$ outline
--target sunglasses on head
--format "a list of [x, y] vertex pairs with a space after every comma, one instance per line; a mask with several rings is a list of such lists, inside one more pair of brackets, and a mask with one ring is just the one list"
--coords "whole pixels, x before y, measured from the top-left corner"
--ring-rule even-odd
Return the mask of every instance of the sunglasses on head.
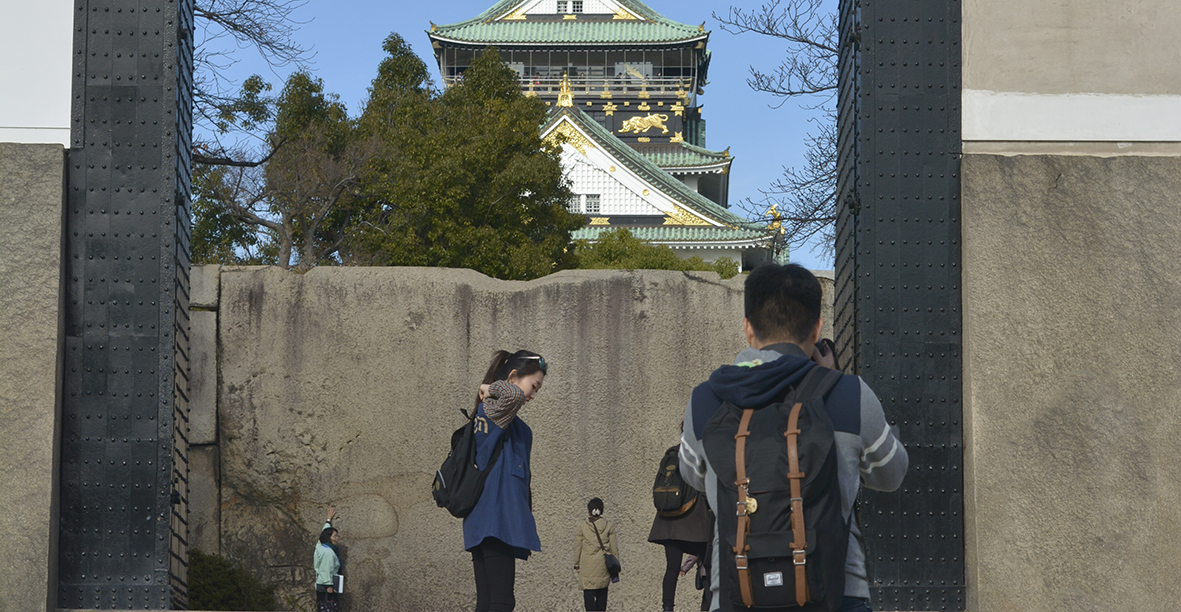
[[544, 358], [540, 356], [525, 356], [521, 359], [530, 360], [539, 360], [539, 368], [543, 374], [548, 374], [547, 369], [547, 364]]

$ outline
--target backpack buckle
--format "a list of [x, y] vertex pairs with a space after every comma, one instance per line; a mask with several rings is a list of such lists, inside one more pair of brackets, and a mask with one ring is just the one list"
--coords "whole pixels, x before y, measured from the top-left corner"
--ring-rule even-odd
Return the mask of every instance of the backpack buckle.
[[736, 516], [746, 516], [748, 508], [747, 504], [743, 501], [739, 500], [736, 505], [737, 509]]
[[793, 561], [794, 565], [798, 566], [806, 564], [806, 558], [804, 550], [793, 550]]

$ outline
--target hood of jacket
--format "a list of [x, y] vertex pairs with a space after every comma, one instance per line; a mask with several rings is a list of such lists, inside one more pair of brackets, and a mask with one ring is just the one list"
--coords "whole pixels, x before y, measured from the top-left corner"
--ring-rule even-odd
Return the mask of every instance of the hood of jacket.
[[808, 358], [798, 346], [788, 343], [780, 343], [757, 349], [748, 349], [739, 354], [734, 365], [722, 366], [713, 372], [706, 384], [709, 390], [721, 401], [728, 401], [740, 407], [759, 407], [778, 401], [787, 393], [788, 388], [798, 383], [817, 364]]

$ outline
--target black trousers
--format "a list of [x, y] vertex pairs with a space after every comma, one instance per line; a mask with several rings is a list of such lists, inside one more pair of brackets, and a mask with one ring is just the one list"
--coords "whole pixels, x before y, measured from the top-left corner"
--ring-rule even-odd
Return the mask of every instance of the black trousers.
[[[666, 559], [666, 568], [662, 582], [662, 604], [663, 610], [668, 611], [674, 610], [676, 589], [684, 553], [698, 556], [705, 564], [707, 559], [703, 558], [706, 553], [706, 543], [670, 542], [664, 544]], [[700, 610], [709, 611], [711, 591], [708, 583], [704, 591]]]
[[512, 547], [494, 538], [486, 538], [481, 544], [471, 550], [476, 586], [476, 605], [475, 612], [511, 612], [515, 607], [514, 587], [516, 558]]
[[316, 591], [317, 601], [317, 612], [331, 611], [335, 611], [339, 610], [338, 594], [334, 592], [329, 594], [326, 590], [322, 591], [318, 587]]
[[606, 611], [607, 607], [608, 588], [604, 587], [599, 589], [588, 589], [584, 590], [584, 598], [585, 610], [589, 612], [600, 611]]

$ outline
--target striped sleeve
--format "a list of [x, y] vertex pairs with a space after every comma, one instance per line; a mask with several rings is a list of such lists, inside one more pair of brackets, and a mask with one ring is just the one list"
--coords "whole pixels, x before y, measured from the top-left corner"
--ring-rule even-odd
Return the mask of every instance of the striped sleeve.
[[690, 400], [685, 416], [680, 448], [678, 452], [681, 476], [689, 485], [698, 490], [703, 492], [707, 489], [705, 483], [707, 473], [707, 469], [702, 442], [693, 435], [694, 429], [692, 406], [692, 400]]
[[897, 438], [885, 418], [881, 403], [865, 382], [861, 380], [861, 422], [860, 433], [863, 447], [859, 462], [862, 482], [870, 489], [887, 492], [894, 491], [900, 487], [908, 467], [909, 459], [905, 448]]
[[483, 403], [484, 413], [501, 429], [505, 429], [516, 415], [524, 402], [524, 392], [514, 384], [503, 380], [492, 382]]

